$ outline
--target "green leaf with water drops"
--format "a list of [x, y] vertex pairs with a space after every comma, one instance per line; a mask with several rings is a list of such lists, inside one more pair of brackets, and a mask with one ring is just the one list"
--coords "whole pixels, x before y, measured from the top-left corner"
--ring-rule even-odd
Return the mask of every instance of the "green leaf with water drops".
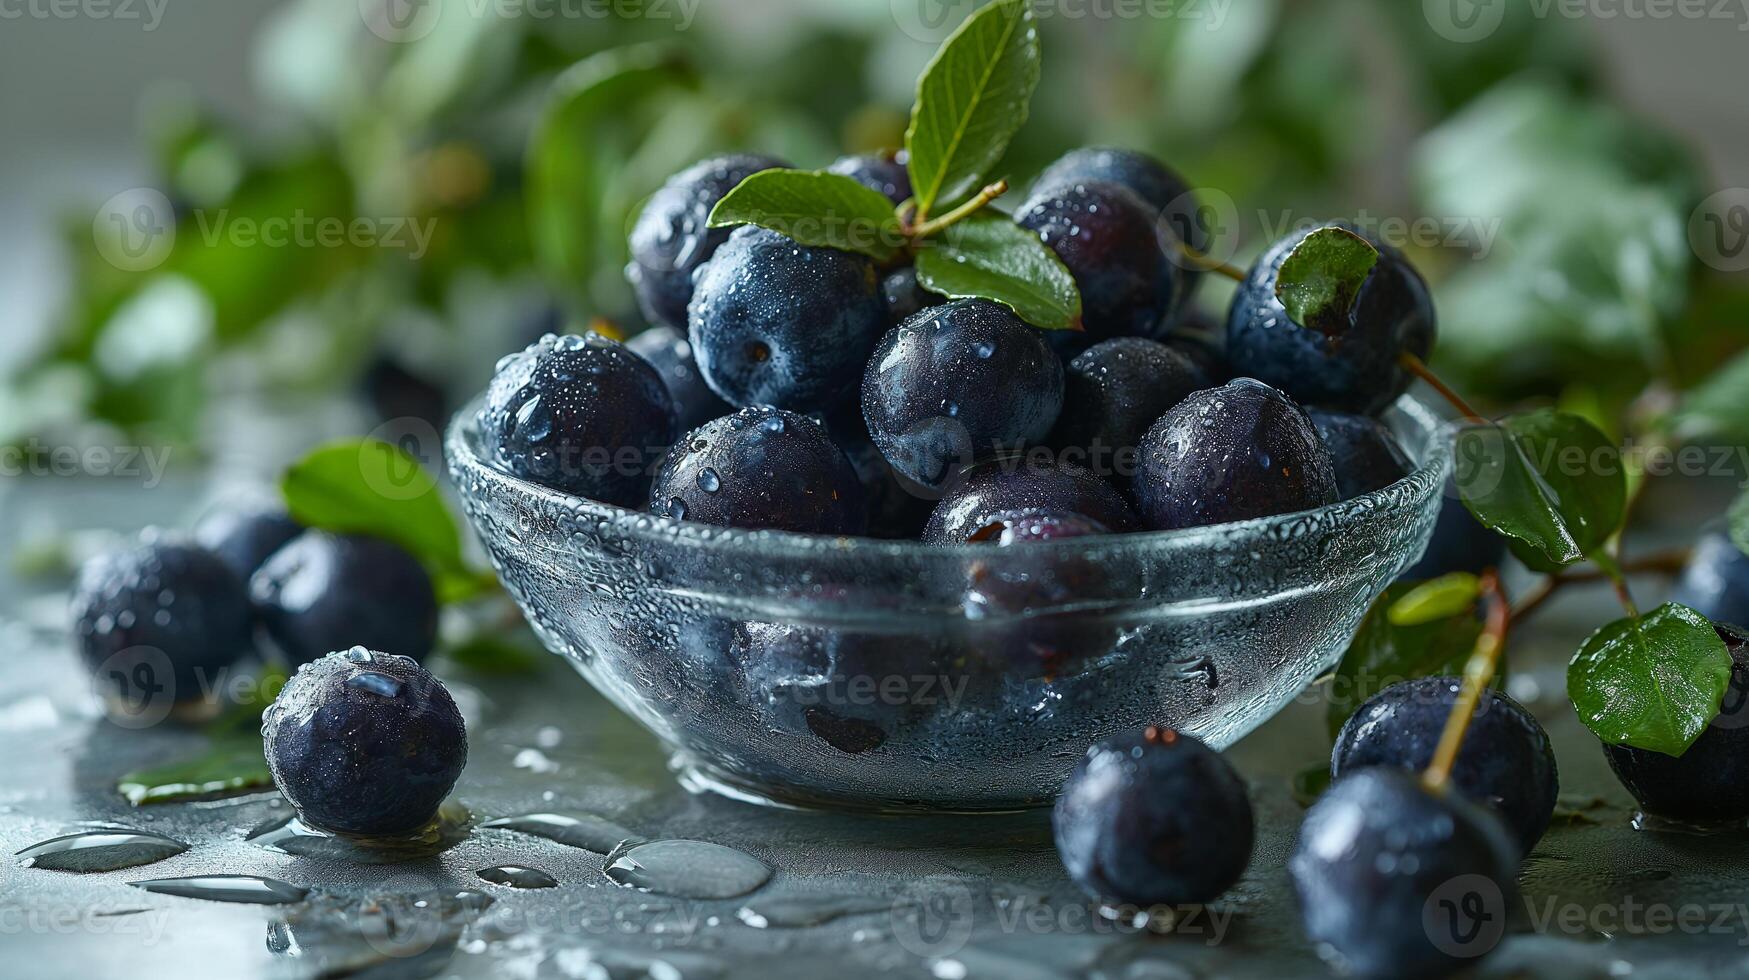
[[[1369, 609], [1335, 673], [1323, 684], [1327, 700], [1326, 725], [1333, 738], [1358, 707], [1387, 686], [1421, 677], [1460, 673], [1482, 631], [1482, 623], [1468, 610], [1443, 618], [1401, 625], [1392, 621], [1391, 610], [1421, 587], [1419, 583], [1401, 582], [1392, 584]], [[1504, 673], [1503, 668], [1496, 676], [1496, 684]]]
[[214, 738], [208, 752], [168, 765], [129, 772], [118, 780], [117, 789], [134, 806], [225, 797], [267, 788], [273, 785], [263, 752], [262, 740], [257, 732], [229, 734]]
[[890, 261], [904, 242], [892, 202], [883, 194], [845, 176], [819, 171], [773, 169], [748, 176], [715, 205], [708, 222], [713, 227], [753, 224], [779, 232], [807, 246], [824, 247], [860, 253], [881, 262]]
[[1464, 504], [1481, 523], [1508, 538], [1513, 553], [1534, 570], [1551, 573], [1597, 552], [1624, 522], [1627, 497], [1626, 473], [1619, 448], [1592, 424], [1577, 416], [1549, 409], [1508, 416], [1497, 424], [1471, 425], [1457, 435], [1455, 480]]
[[906, 140], [909, 171], [919, 220], [978, 191], [1027, 117], [1030, 100], [1041, 74], [1041, 54], [1035, 20], [1027, 0], [997, 0], [968, 17], [941, 47], [920, 76]]
[[372, 535], [396, 543], [422, 562], [432, 576], [443, 601], [454, 602], [480, 594], [494, 582], [490, 576], [468, 567], [462, 555], [459, 527], [432, 474], [407, 449], [370, 438], [322, 445], [288, 468], [281, 480], [281, 490], [291, 516], [308, 527], [339, 533]]
[[1388, 608], [1387, 615], [1392, 625], [1402, 627], [1423, 625], [1473, 611], [1481, 593], [1481, 581], [1477, 576], [1467, 572], [1455, 572], [1429, 581], [1418, 583]]
[[1605, 743], [1626, 745], [1680, 757], [1719, 712], [1732, 670], [1731, 654], [1713, 626], [1699, 611], [1671, 602], [1643, 616], [1626, 618], [1607, 624], [1587, 639], [1568, 667], [1567, 692], [1582, 722]]
[[1073, 277], [1054, 252], [1037, 237], [1000, 212], [986, 210], [972, 214], [923, 244], [916, 257], [917, 280], [928, 290], [952, 298], [984, 298], [1011, 308], [1022, 319], [1037, 328], [1081, 330], [1081, 299]]
[[1379, 258], [1378, 250], [1363, 238], [1343, 228], [1332, 226], [1313, 231], [1298, 243], [1284, 260], [1277, 277], [1276, 294], [1293, 322], [1333, 337], [1340, 336], [1351, 324], [1351, 313], [1360, 290]]

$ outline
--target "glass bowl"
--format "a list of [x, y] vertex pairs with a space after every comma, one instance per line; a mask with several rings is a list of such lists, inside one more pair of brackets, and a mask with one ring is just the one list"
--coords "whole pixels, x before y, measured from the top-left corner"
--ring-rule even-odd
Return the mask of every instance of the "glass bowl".
[[957, 547], [733, 529], [679, 522], [567, 495], [504, 474], [482, 458], [474, 406], [463, 411], [447, 433], [446, 460], [467, 512], [501, 579], [547, 646], [672, 747], [683, 783], [765, 803], [885, 811], [988, 811], [1048, 805], [1091, 742], [1151, 724], [1175, 727], [1221, 749], [1269, 718], [1339, 659], [1370, 603], [1425, 547], [1440, 508], [1451, 445], [1437, 416], [1406, 397], [1386, 417], [1418, 467], [1410, 476], [1373, 494], [1312, 511], [1211, 527], [1032, 543]]

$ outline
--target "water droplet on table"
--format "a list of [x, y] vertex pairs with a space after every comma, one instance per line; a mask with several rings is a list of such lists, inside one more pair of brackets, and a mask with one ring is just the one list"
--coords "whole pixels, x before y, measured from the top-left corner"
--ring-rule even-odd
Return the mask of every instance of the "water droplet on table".
[[666, 840], [636, 845], [611, 858], [604, 872], [616, 883], [670, 896], [700, 900], [733, 898], [755, 891], [771, 878], [771, 869], [761, 861], [739, 850], [707, 842], [688, 840]]
[[552, 876], [538, 869], [516, 865], [502, 865], [483, 869], [475, 872], [481, 879], [491, 883], [519, 889], [539, 889], [556, 887], [558, 883]]
[[104, 829], [77, 833], [51, 839], [22, 849], [16, 855], [26, 867], [83, 873], [109, 871], [150, 864], [187, 851], [189, 844], [161, 835], [142, 831], [122, 829]]
[[224, 902], [252, 904], [287, 904], [302, 901], [308, 894], [308, 889], [271, 878], [245, 875], [208, 875], [176, 878], [156, 879], [128, 882], [132, 886], [156, 894]]
[[485, 823], [483, 828], [508, 830], [538, 837], [601, 854], [608, 854], [624, 841], [641, 839], [631, 831], [604, 818], [588, 813], [577, 812], [573, 813], [535, 813], [492, 820]]
[[761, 929], [809, 928], [850, 916], [876, 913], [890, 910], [893, 904], [872, 897], [832, 896], [803, 896], [749, 902], [737, 910], [736, 917], [750, 927]]

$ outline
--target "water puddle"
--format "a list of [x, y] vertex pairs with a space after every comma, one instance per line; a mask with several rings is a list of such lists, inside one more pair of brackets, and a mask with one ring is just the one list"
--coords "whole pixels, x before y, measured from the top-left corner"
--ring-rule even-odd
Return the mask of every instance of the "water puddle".
[[222, 902], [253, 904], [288, 904], [302, 901], [308, 894], [308, 889], [271, 878], [243, 875], [208, 875], [176, 878], [157, 879], [128, 882], [133, 886], [152, 893]]
[[16, 855], [25, 867], [83, 873], [111, 871], [154, 863], [187, 851], [189, 844], [162, 835], [141, 831], [122, 829], [104, 829], [77, 833], [50, 839], [20, 850]]
[[847, 917], [887, 911], [893, 907], [891, 902], [869, 897], [854, 897], [821, 896], [787, 898], [750, 902], [737, 909], [736, 917], [751, 928], [792, 929], [809, 928]]
[[390, 864], [432, 856], [453, 847], [466, 839], [474, 824], [471, 812], [460, 803], [445, 801], [430, 824], [413, 834], [397, 837], [363, 837], [332, 832], [307, 824], [300, 817], [290, 816], [271, 821], [251, 832], [246, 839], [267, 850], [295, 856], [320, 857], [371, 865]]
[[568, 813], [537, 813], [491, 820], [483, 824], [483, 828], [510, 830], [605, 855], [613, 851], [623, 842], [643, 840], [630, 830], [599, 816], [581, 812]]
[[764, 885], [771, 878], [772, 870], [761, 861], [739, 850], [707, 842], [688, 840], [662, 840], [619, 849], [609, 857], [605, 872], [609, 878], [619, 884], [669, 896], [699, 900], [726, 899], [748, 894]]

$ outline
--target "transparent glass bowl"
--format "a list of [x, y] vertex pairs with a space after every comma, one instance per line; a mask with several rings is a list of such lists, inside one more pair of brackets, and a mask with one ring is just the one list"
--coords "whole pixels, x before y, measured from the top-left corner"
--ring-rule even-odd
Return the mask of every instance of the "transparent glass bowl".
[[1206, 528], [1073, 539], [998, 549], [748, 531], [677, 522], [555, 492], [496, 471], [480, 455], [474, 406], [461, 413], [447, 435], [447, 461], [468, 514], [502, 580], [548, 646], [674, 749], [684, 782], [763, 802], [871, 810], [1004, 810], [1047, 805], [1092, 741], [1151, 724], [1170, 725], [1223, 748], [1264, 722], [1337, 661], [1370, 603], [1424, 549], [1439, 510], [1451, 446], [1433, 412], [1405, 397], [1387, 419], [1419, 467], [1409, 477], [1373, 494], [1314, 511]]

